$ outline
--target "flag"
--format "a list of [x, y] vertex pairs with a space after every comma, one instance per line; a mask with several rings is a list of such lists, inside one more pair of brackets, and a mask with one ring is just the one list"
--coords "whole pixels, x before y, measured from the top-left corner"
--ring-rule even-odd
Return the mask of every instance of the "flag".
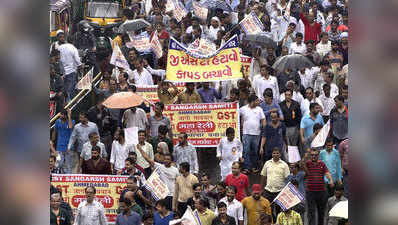
[[157, 201], [161, 199], [163, 199], [168, 196], [169, 192], [169, 190], [165, 183], [161, 180], [158, 171], [158, 169], [155, 169], [151, 175], [146, 181], [144, 185], [144, 187], [152, 193], [153, 198]]
[[91, 90], [93, 77], [93, 69], [95, 68], [92, 68], [76, 85], [76, 89], [83, 90]]
[[201, 225], [199, 217], [196, 211], [195, 212], [193, 211], [192, 210], [190, 206], [187, 206], [187, 209], [184, 214], [181, 218], [182, 219], [171, 220], [169, 223], [169, 225], [173, 225], [181, 223], [183, 225]]
[[161, 58], [163, 54], [162, 46], [158, 38], [157, 30], [156, 29], [153, 35], [152, 40], [150, 42], [152, 50], [155, 54], [157, 58]]
[[251, 11], [251, 13], [246, 16], [240, 23], [240, 25], [245, 33], [248, 34], [256, 34], [260, 33], [264, 31], [264, 27], [262, 23], [254, 12], [255, 11]]
[[113, 52], [111, 57], [110, 64], [111, 64], [117, 67], [120, 67], [126, 70], [130, 68], [128, 63], [120, 49], [118, 45], [116, 44], [114, 44], [113, 48]]
[[281, 207], [283, 211], [285, 211], [298, 204], [303, 201], [304, 201], [304, 197], [302, 193], [290, 182], [282, 189], [282, 190], [273, 201]]
[[208, 9], [202, 5], [195, 1], [193, 1], [193, 6], [195, 15], [202, 20], [206, 21], [207, 19], [208, 13]]
[[330, 119], [322, 128], [314, 139], [311, 144], [311, 147], [314, 148], [322, 147], [324, 146], [329, 133], [330, 127]]

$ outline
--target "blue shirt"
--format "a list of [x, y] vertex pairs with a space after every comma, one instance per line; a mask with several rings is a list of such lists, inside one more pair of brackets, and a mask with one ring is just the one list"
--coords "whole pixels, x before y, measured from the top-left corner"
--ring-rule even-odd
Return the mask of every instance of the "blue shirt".
[[266, 118], [267, 124], [270, 123], [271, 123], [270, 111], [275, 108], [277, 108], [279, 115], [280, 118], [283, 117], [283, 112], [282, 112], [280, 107], [279, 104], [278, 104], [273, 101], [271, 104], [271, 105], [266, 104], [266, 102], [262, 102], [260, 106], [263, 110]]
[[211, 87], [207, 88], [209, 89], [199, 88], [197, 91], [200, 96], [202, 100], [202, 103], [214, 103], [215, 101], [215, 99], [213, 98], [221, 99], [221, 96], [218, 91]]
[[[326, 165], [333, 179], [333, 182], [335, 182], [342, 179], [341, 162], [339, 152], [335, 149], [332, 150], [330, 154], [325, 150], [327, 149], [323, 149], [319, 154], [319, 160], [323, 161]], [[326, 176], [324, 178], [326, 183], [330, 183]]]
[[302, 119], [299, 127], [304, 129], [304, 138], [307, 138], [312, 136], [313, 134], [313, 126], [317, 123], [321, 124], [323, 127], [324, 123], [322, 116], [318, 113], [314, 121], [309, 114], [305, 115]]
[[129, 216], [127, 218], [121, 213], [117, 216], [116, 221], [116, 225], [141, 225], [141, 218], [137, 212], [131, 211]]
[[304, 181], [305, 173], [304, 171], [299, 171], [295, 176], [292, 174], [288, 175], [286, 182], [286, 185], [289, 181], [290, 182], [293, 180], [297, 180], [299, 184], [299, 188], [298, 186], [300, 192], [301, 192], [304, 196], [306, 192], [305, 191], [305, 185]]
[[[64, 124], [61, 119], [57, 119], [53, 128], [57, 130], [57, 144], [56, 149], [57, 151], [66, 152], [69, 140], [72, 133], [73, 128], [68, 128], [68, 121], [66, 120]], [[72, 122], [73, 126], [75, 123], [75, 122], [73, 119]]]
[[169, 215], [163, 218], [162, 219], [160, 215], [157, 211], [154, 215], [154, 225], [169, 225], [169, 223], [172, 219], [173, 220], [174, 215], [173, 212], [170, 212]]

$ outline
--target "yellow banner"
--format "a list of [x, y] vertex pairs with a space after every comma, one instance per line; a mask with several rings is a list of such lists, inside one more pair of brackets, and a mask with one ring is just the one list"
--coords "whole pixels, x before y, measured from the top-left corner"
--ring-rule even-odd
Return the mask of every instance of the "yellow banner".
[[55, 187], [62, 191], [62, 195], [65, 202], [69, 203], [73, 210], [75, 215], [78, 206], [80, 203], [86, 200], [85, 191], [86, 186], [94, 186], [96, 189], [96, 194], [95, 199], [103, 204], [108, 222], [115, 222], [117, 215], [117, 211], [119, 203], [119, 198], [121, 193], [126, 186], [128, 176], [102, 175], [76, 175], [70, 174], [66, 175], [56, 174], [52, 174], [52, 179], [51, 184]]
[[184, 132], [188, 134], [188, 141], [193, 145], [197, 147], [213, 147], [218, 145], [221, 138], [226, 136], [225, 132], [227, 128], [231, 127], [235, 129], [235, 137], [240, 138], [239, 113], [239, 107], [237, 102], [233, 102], [231, 103], [214, 103], [192, 104], [166, 105], [163, 113], [169, 117], [171, 121], [174, 138], [172, 143], [177, 144], [179, 133]]
[[166, 80], [176, 82], [200, 82], [219, 81], [237, 79], [244, 77], [241, 72], [241, 60], [237, 37], [235, 35], [221, 47], [221, 48], [211, 55], [201, 55], [191, 51], [184, 47], [182, 45], [172, 38], [170, 39], [167, 62], [167, 67]]

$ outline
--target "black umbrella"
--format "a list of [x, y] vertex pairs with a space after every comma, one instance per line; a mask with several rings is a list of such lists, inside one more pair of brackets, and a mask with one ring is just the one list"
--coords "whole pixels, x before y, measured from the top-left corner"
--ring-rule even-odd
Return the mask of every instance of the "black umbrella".
[[275, 48], [277, 47], [277, 43], [273, 40], [271, 36], [266, 34], [255, 34], [253, 35], [247, 35], [242, 39], [244, 40], [261, 44]]
[[203, 4], [203, 6], [208, 7], [210, 9], [221, 9], [225, 11], [232, 12], [232, 9], [229, 4], [228, 5], [225, 1], [217, 0], [206, 0]]
[[128, 21], [127, 21], [120, 25], [119, 30], [120, 33], [130, 32], [132, 31], [136, 31], [149, 26], [151, 25], [150, 23], [143, 19], [134, 19], [136, 20]]
[[300, 54], [293, 54], [291, 55], [287, 55], [280, 58], [273, 64], [272, 68], [273, 68], [281, 72], [285, 71], [286, 69], [297, 70], [304, 68], [313, 67], [315, 66], [313, 62], [307, 58], [307, 57]]

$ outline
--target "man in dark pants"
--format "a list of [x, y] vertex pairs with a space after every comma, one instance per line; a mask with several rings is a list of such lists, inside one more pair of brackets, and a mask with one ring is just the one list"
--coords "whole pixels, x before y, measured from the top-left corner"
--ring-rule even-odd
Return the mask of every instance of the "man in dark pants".
[[[313, 149], [311, 152], [311, 159], [306, 162], [302, 161], [300, 166], [304, 169], [306, 178], [306, 196], [308, 203], [308, 225], [318, 225], [323, 224], [326, 206], [328, 198], [324, 181], [324, 175], [328, 178], [332, 187], [335, 186], [331, 175], [326, 166], [323, 162], [319, 160], [319, 152]], [[315, 220], [315, 209], [317, 209], [318, 219], [317, 223]]]

